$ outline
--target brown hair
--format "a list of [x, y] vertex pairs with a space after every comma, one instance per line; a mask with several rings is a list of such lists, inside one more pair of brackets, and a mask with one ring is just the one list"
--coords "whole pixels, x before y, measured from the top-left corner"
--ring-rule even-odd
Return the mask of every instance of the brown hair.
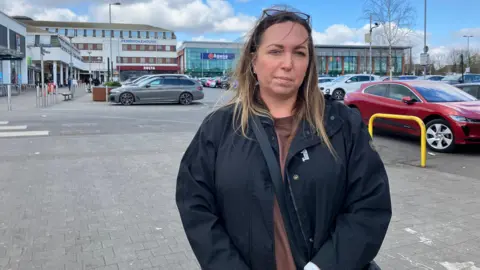
[[324, 126], [324, 118], [325, 100], [323, 95], [318, 88], [318, 78], [315, 57], [315, 51], [312, 36], [312, 30], [308, 20], [291, 11], [280, 11], [270, 15], [264, 15], [256, 24], [244, 45], [243, 51], [237, 65], [234, 77], [237, 81], [234, 98], [226, 105], [234, 105], [234, 123], [239, 123], [242, 135], [246, 137], [249, 115], [253, 114], [266, 116], [272, 118], [271, 114], [265, 106], [258, 99], [257, 95], [258, 89], [256, 76], [253, 72], [252, 62], [259, 46], [263, 35], [266, 30], [273, 25], [285, 22], [291, 22], [300, 24], [306, 29], [309, 35], [308, 40], [309, 62], [305, 78], [298, 91], [297, 99], [294, 110], [295, 110], [296, 122], [300, 120], [305, 119], [322, 139], [332, 153], [335, 153], [330, 142]]

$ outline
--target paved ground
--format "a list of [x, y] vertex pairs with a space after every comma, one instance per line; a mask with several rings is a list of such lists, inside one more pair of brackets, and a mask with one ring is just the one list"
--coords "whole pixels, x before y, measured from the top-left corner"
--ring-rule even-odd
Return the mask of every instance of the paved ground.
[[[199, 269], [185, 238], [174, 202], [175, 179], [179, 161], [200, 122], [217, 101], [222, 90], [206, 89], [205, 101], [191, 106], [169, 105], [154, 105], [125, 107], [92, 102], [89, 95], [84, 93], [71, 102], [60, 102], [46, 109], [26, 109], [0, 114], [0, 130], [1, 136], [7, 132], [17, 132], [20, 137], [0, 137], [0, 269]], [[389, 232], [377, 261], [385, 269], [480, 269], [480, 213], [478, 209], [480, 185], [478, 163], [480, 151], [466, 150], [454, 155], [428, 155], [428, 169], [418, 169], [419, 149], [416, 140], [375, 134], [375, 143], [387, 165], [394, 206], [394, 215]], [[45, 131], [49, 135], [23, 136], [27, 131]]]

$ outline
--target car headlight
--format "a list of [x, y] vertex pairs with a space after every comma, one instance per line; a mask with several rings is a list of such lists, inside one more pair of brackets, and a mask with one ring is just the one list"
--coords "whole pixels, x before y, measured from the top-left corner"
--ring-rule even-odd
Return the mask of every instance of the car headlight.
[[454, 121], [461, 122], [473, 122], [472, 120], [463, 116], [455, 115], [450, 115], [450, 119], [451, 117]]
[[326, 88], [328, 89], [325, 89], [325, 92], [324, 90], [325, 94], [330, 94], [330, 89]]

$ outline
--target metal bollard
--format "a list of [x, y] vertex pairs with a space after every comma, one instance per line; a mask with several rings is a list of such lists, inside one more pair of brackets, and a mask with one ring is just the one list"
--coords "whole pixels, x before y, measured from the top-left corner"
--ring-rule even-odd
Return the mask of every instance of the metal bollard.
[[10, 111], [12, 110], [11, 97], [11, 85], [7, 85], [7, 110]]
[[107, 99], [105, 101], [107, 104], [108, 100], [108, 95], [109, 97], [108, 92], [108, 86], [105, 86], [105, 92], [106, 90], [105, 94], [106, 94], [105, 98]]
[[39, 105], [40, 91], [40, 87], [38, 86], [36, 86], [36, 106], [38, 109]]

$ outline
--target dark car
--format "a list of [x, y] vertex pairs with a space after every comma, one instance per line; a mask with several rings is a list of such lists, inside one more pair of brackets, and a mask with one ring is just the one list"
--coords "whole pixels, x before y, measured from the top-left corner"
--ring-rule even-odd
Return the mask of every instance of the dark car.
[[113, 89], [110, 93], [109, 98], [109, 102], [120, 103], [123, 105], [130, 105], [140, 103], [179, 103], [183, 105], [188, 105], [196, 100], [200, 100], [204, 98], [203, 88], [200, 83], [193, 79], [182, 76], [165, 75], [165, 76], [159, 75], [142, 81], [137, 84], [127, 85]]
[[477, 98], [478, 99], [480, 99], [480, 83], [468, 83], [464, 84], [460, 84], [454, 85], [458, 88]]
[[[411, 80], [409, 81], [364, 83], [360, 89], [347, 95], [344, 101], [346, 105], [359, 111], [365, 123], [368, 123], [373, 114], [380, 113], [416, 116], [423, 120], [426, 126], [426, 134], [427, 146], [431, 149], [438, 152], [452, 152], [457, 144], [480, 144], [480, 101], [473, 96], [451, 85], [440, 82]], [[408, 120], [379, 119], [374, 122], [374, 127], [419, 136], [421, 131], [416, 123]]]

